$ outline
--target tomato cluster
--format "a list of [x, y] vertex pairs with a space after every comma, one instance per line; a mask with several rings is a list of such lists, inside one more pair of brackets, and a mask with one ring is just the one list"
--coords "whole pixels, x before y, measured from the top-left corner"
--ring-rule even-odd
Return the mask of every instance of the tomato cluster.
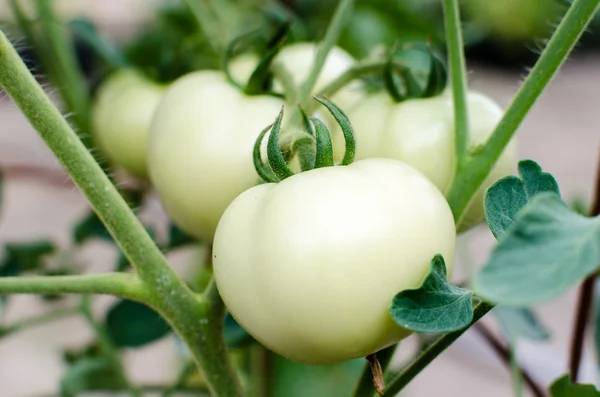
[[[355, 129], [357, 161], [347, 166], [331, 166], [300, 171], [298, 165], [289, 165], [298, 173], [277, 183], [261, 183], [253, 162], [253, 150], [259, 133], [271, 124], [286, 101], [279, 95], [247, 95], [230, 80], [247, 81], [259, 61], [257, 57], [244, 55], [229, 62], [230, 77], [219, 71], [197, 71], [181, 77], [166, 88], [151, 82], [132, 71], [117, 72], [101, 86], [94, 111], [97, 140], [109, 159], [137, 176], [149, 179], [174, 223], [197, 238], [213, 244], [213, 265], [216, 282], [229, 311], [254, 338], [281, 355], [303, 363], [332, 363], [371, 354], [406, 337], [410, 332], [394, 323], [387, 312], [392, 298], [397, 292], [418, 287], [428, 272], [430, 259], [437, 254], [444, 256], [450, 278], [452, 271], [457, 227], [444, 195], [450, 188], [456, 169], [453, 101], [448, 91], [428, 98], [407, 99], [396, 104], [386, 92], [367, 93], [360, 84], [341, 90], [331, 98], [346, 114]], [[504, 113], [496, 103], [481, 93], [470, 92], [467, 97], [469, 112], [470, 152], [487, 140]], [[512, 173], [515, 157], [515, 144], [511, 143], [475, 197], [457, 230], [461, 231], [483, 220], [483, 193], [495, 180]], [[300, 85], [307, 79], [317, 51], [313, 44], [296, 44], [284, 47], [276, 58], [289, 72], [295, 84]], [[340, 48], [331, 50], [313, 92], [317, 92], [354, 66], [354, 60]], [[331, 135], [336, 160], [343, 156], [345, 141], [329, 113], [314, 113], [333, 131]], [[271, 90], [281, 93], [285, 86], [275, 77]], [[293, 139], [295, 128], [292, 124], [287, 133]], [[293, 155], [285, 158], [293, 164]]]

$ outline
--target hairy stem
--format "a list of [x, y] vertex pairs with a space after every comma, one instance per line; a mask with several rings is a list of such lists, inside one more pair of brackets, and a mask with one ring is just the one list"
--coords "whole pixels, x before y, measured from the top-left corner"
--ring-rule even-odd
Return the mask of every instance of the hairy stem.
[[[572, 382], [576, 382], [578, 377], [584, 343], [585, 333], [593, 305], [593, 300], [596, 281], [599, 274], [595, 273], [584, 280], [581, 286], [577, 305], [575, 321], [573, 327], [573, 333], [571, 343], [569, 359], [569, 366]], [[599, 157], [596, 175], [595, 193], [590, 216], [596, 216], [600, 215], [600, 159]]]
[[219, 316], [225, 312], [221, 300], [198, 300], [195, 295], [170, 267], [164, 256], [115, 187], [38, 84], [2, 32], [0, 32], [0, 85], [13, 100], [47, 144], [89, 201], [95, 211], [106, 226], [148, 290], [145, 302], [160, 312], [189, 346], [197, 364], [201, 367], [213, 396], [220, 397], [241, 397], [243, 393], [240, 382], [233, 370], [225, 349]]
[[448, 52], [454, 109], [455, 127], [455, 147], [457, 162], [457, 168], [460, 167], [460, 163], [465, 160], [467, 153], [469, 134], [467, 100], [466, 102], [467, 88], [466, 79], [467, 79], [461, 26], [460, 17], [459, 4], [458, 0], [443, 0], [444, 16], [446, 34], [447, 48]]
[[489, 173], [525, 117], [545, 88], [565, 61], [595, 13], [600, 0], [574, 0], [567, 13], [549, 41], [547, 46], [526, 79], [487, 143], [459, 168], [448, 197], [457, 225], [458, 224], [470, 200]]
[[390, 382], [383, 396], [388, 397], [394, 396], [398, 393], [437, 357], [461, 336], [473, 325], [493, 308], [494, 306], [486, 302], [481, 301], [474, 309], [474, 316], [470, 325], [463, 329], [443, 335], [426, 350], [423, 352], [397, 376]]
[[117, 296], [137, 301], [146, 301], [148, 294], [146, 289], [136, 276], [130, 274], [120, 273], [104, 273], [106, 274], [88, 275], [78, 275], [60, 276], [4, 277], [0, 278], [0, 295], [7, 294], [104, 294]]

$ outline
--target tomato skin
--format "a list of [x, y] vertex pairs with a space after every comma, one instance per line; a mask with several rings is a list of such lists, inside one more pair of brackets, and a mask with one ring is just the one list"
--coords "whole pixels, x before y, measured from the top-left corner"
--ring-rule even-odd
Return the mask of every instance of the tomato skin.
[[242, 192], [258, 183], [259, 179], [253, 165], [252, 153], [255, 141], [261, 130], [273, 122], [283, 103], [280, 99], [269, 96], [247, 96], [228, 83], [222, 73], [215, 71], [199, 71], [184, 76], [171, 85], [157, 109], [151, 126], [148, 153], [150, 178], [167, 212], [180, 227], [197, 238], [211, 240], [221, 214], [233, 199]]
[[[415, 99], [396, 103], [385, 93], [378, 93], [369, 96], [348, 113], [356, 134], [357, 143], [356, 158], [361, 159], [376, 157], [391, 158], [402, 161], [416, 168], [428, 177], [444, 194], [448, 193], [454, 177], [456, 164], [453, 103], [451, 93], [447, 91], [440, 96], [424, 99]], [[469, 92], [467, 96], [470, 134], [469, 151], [485, 143], [504, 114], [502, 108], [488, 97], [478, 92]], [[508, 145], [490, 174], [472, 200], [459, 226], [459, 230], [463, 231], [484, 220], [483, 197], [486, 189], [499, 179], [512, 174], [516, 161], [516, 143], [513, 139]], [[338, 159], [343, 155], [343, 138], [337, 130], [333, 137]]]
[[120, 166], [135, 176], [142, 178], [147, 178], [147, 147], [148, 135], [153, 114], [166, 90], [166, 86], [152, 82], [137, 71], [129, 69], [123, 69], [115, 72], [106, 79], [98, 89], [92, 111], [92, 124], [97, 143], [102, 151], [112, 163]]
[[452, 214], [444, 197], [432, 183], [414, 168], [392, 159], [367, 159], [345, 166], [319, 168], [292, 176], [277, 184], [264, 184], [251, 188], [235, 199], [225, 212], [218, 226], [213, 247], [213, 266], [215, 279], [221, 295], [230, 312], [251, 335], [270, 349], [291, 360], [311, 364], [329, 364], [371, 354], [408, 336], [410, 332], [397, 326], [387, 312], [392, 299], [401, 290], [418, 287], [428, 272], [430, 260], [437, 252], [445, 256], [449, 277], [452, 273], [456, 234]]

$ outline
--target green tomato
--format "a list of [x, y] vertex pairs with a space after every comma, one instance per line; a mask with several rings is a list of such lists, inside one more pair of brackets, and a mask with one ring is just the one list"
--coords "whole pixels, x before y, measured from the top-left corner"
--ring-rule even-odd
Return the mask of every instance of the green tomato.
[[[370, 96], [348, 113], [356, 134], [357, 144], [356, 159], [362, 159], [376, 157], [390, 158], [402, 161], [416, 168], [429, 178], [444, 194], [448, 193], [454, 177], [456, 164], [453, 101], [448, 91], [434, 98], [408, 100], [400, 103], [394, 103], [387, 93], [379, 93]], [[504, 113], [500, 106], [485, 95], [475, 92], [469, 92], [467, 96], [469, 115], [470, 151], [485, 143]], [[462, 231], [481, 222], [484, 218], [483, 199], [486, 189], [500, 178], [512, 174], [516, 161], [516, 143], [511, 141], [490, 174], [476, 193], [462, 219], [458, 229]], [[341, 132], [336, 131], [333, 136], [337, 156], [341, 158], [344, 144]]]
[[148, 151], [148, 161], [150, 178], [168, 214], [181, 228], [197, 238], [211, 240], [221, 215], [234, 198], [245, 190], [258, 183], [259, 179], [254, 168], [252, 154], [255, 141], [260, 132], [273, 121], [283, 104], [279, 98], [268, 96], [247, 96], [228, 83], [221, 72], [211, 71], [200, 71], [183, 76], [171, 85], [157, 109], [151, 126]]
[[387, 312], [393, 297], [400, 291], [419, 287], [428, 272], [430, 260], [439, 252], [445, 258], [449, 277], [452, 273], [456, 235], [452, 213], [443, 195], [426, 177], [412, 167], [393, 159], [367, 159], [345, 166], [319, 168], [294, 175], [277, 184], [262, 184], [249, 189], [236, 198], [222, 216], [215, 235], [213, 250], [213, 266], [215, 279], [221, 295], [232, 316], [256, 339], [275, 352], [293, 361], [310, 364], [330, 364], [371, 354], [408, 336], [411, 332], [396, 325]]
[[151, 81], [138, 72], [130, 69], [123, 69], [113, 73], [100, 85], [93, 105], [92, 114], [93, 129], [97, 143], [103, 152], [111, 162], [122, 167], [134, 175], [143, 178], [147, 178], [147, 147], [148, 135], [152, 117], [167, 87]]

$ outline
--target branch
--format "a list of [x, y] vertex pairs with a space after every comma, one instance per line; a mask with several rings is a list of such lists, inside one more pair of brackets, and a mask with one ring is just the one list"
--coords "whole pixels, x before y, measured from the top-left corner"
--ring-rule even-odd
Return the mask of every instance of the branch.
[[106, 274], [88, 275], [56, 276], [4, 277], [0, 277], [0, 295], [7, 294], [100, 294], [111, 295], [142, 302], [148, 299], [148, 293], [146, 288], [135, 275], [123, 273], [104, 273]]
[[535, 102], [561, 66], [566, 60], [588, 24], [594, 16], [600, 0], [574, 0], [567, 13], [549, 41], [547, 46], [519, 90], [505, 114], [487, 143], [459, 168], [454, 182], [448, 195], [448, 200], [453, 212], [457, 225], [471, 198], [485, 179]]
[[[510, 366], [511, 354], [508, 348], [499, 340], [482, 324], [476, 324], [474, 328], [485, 340], [492, 348], [507, 366]], [[519, 372], [531, 390], [533, 395], [537, 397], [546, 397], [546, 394], [543, 390], [533, 379], [530, 374], [520, 367]]]
[[466, 97], [467, 88], [466, 79], [466, 70], [461, 27], [460, 18], [459, 4], [458, 0], [443, 0], [444, 12], [444, 18], [446, 30], [446, 36], [452, 86], [454, 108], [455, 128], [455, 149], [457, 161], [456, 170], [466, 158], [469, 138], [468, 113]]
[[[576, 316], [573, 328], [573, 333], [570, 350], [569, 366], [572, 382], [576, 382], [578, 377], [583, 349], [585, 333], [593, 305], [593, 300], [596, 281], [598, 275], [596, 273], [584, 280], [581, 286], [576, 312]], [[600, 215], [600, 158], [596, 173], [596, 184], [594, 201], [592, 207], [591, 216], [596, 216]]]
[[494, 305], [481, 301], [474, 309], [474, 315], [471, 324], [463, 329], [443, 335], [427, 349], [421, 353], [418, 357], [390, 382], [382, 397], [389, 397], [396, 396], [399, 392], [436, 358], [461, 336], [473, 325], [486, 314], [493, 309]]

